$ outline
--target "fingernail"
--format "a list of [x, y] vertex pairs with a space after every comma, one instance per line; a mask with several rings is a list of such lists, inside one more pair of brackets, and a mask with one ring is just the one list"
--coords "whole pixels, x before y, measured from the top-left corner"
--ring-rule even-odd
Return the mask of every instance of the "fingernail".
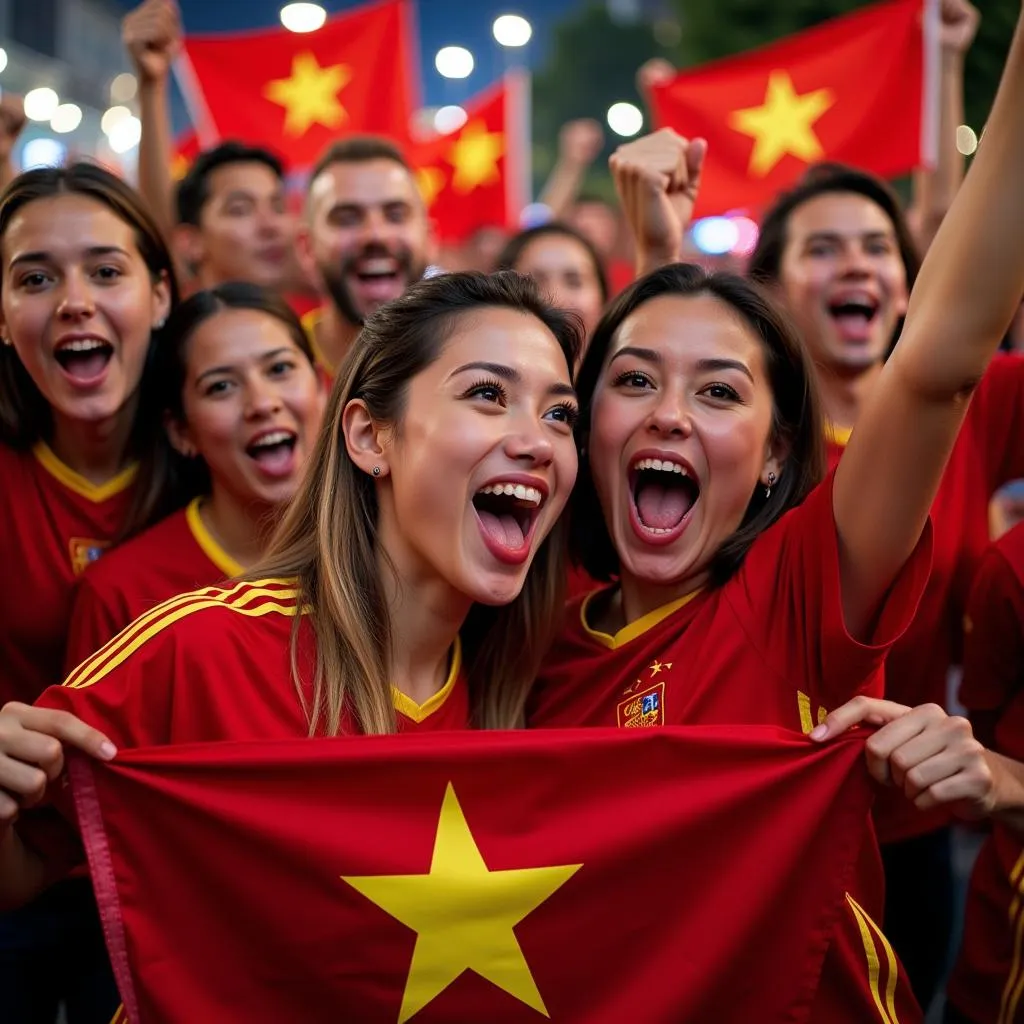
[[100, 745], [98, 753], [101, 759], [110, 760], [114, 758], [117, 752], [116, 747], [109, 741], [105, 741]]
[[817, 741], [823, 740], [828, 734], [828, 726], [823, 723], [815, 727], [809, 734], [810, 738]]

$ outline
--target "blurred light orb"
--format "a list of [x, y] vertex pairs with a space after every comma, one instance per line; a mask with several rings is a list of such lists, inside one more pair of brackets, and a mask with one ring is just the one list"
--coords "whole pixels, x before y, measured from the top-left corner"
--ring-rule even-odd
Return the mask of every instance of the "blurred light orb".
[[23, 171], [47, 167], [60, 166], [64, 162], [66, 155], [66, 147], [57, 140], [47, 137], [37, 137], [26, 142], [21, 152], [21, 166]]
[[109, 90], [111, 102], [115, 104], [126, 103], [134, 98], [137, 92], [138, 84], [134, 75], [129, 72], [119, 73], [112, 81]]
[[59, 97], [53, 89], [45, 87], [29, 90], [24, 97], [24, 109], [25, 115], [28, 119], [38, 121], [49, 121], [53, 116], [59, 105]]
[[120, 119], [108, 134], [108, 141], [111, 148], [115, 153], [122, 155], [130, 151], [139, 144], [141, 137], [141, 121], [132, 114], [127, 117]]
[[617, 102], [610, 107], [607, 112], [607, 122], [611, 130], [622, 137], [630, 137], [635, 135], [643, 128], [643, 114], [637, 106], [628, 102]]
[[433, 123], [436, 131], [441, 134], [447, 134], [457, 131], [466, 123], [468, 116], [466, 112], [460, 105], [447, 105], [438, 109], [434, 115]]
[[285, 29], [294, 33], [307, 33], [315, 31], [323, 26], [327, 17], [326, 11], [320, 4], [305, 2], [296, 2], [285, 5], [280, 11], [280, 20]]
[[475, 63], [472, 53], [466, 48], [459, 46], [447, 46], [440, 49], [435, 56], [435, 67], [439, 74], [446, 78], [455, 79], [465, 79], [472, 73]]
[[694, 243], [700, 251], [708, 255], [722, 255], [732, 252], [738, 243], [740, 236], [739, 229], [732, 219], [725, 217], [707, 217], [699, 220], [693, 225], [692, 238]]
[[960, 125], [956, 130], [956, 148], [961, 155], [968, 156], [973, 155], [977, 149], [978, 143], [977, 135], [971, 127], [967, 125]]
[[68, 133], [73, 131], [80, 125], [83, 115], [81, 108], [73, 103], [65, 103], [58, 106], [50, 121], [51, 130], [58, 133]]
[[495, 19], [492, 28], [494, 38], [501, 46], [513, 48], [526, 45], [532, 36], [532, 26], [528, 20], [518, 15], [506, 14]]

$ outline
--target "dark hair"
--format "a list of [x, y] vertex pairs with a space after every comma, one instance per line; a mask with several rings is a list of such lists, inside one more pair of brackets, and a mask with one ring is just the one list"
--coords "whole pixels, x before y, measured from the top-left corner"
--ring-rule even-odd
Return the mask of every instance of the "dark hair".
[[[356, 466], [347, 453], [342, 428], [344, 410], [353, 399], [362, 399], [376, 423], [400, 428], [410, 381], [436, 360], [462, 316], [497, 306], [536, 317], [555, 337], [571, 374], [582, 340], [582, 328], [576, 315], [549, 307], [530, 278], [506, 270], [489, 276], [478, 272], [444, 274], [418, 282], [369, 317], [344, 362], [333, 387], [322, 430], [298, 493], [289, 505], [263, 563], [249, 572], [252, 579], [284, 576], [296, 579], [316, 635], [316, 664], [309, 715], [311, 732], [337, 733], [347, 707], [364, 733], [387, 733], [396, 729], [388, 660], [392, 628], [380, 574], [377, 530], [378, 510], [375, 480]], [[509, 605], [497, 608], [474, 605], [461, 633], [476, 724], [489, 728], [520, 726], [527, 692], [560, 619], [564, 589], [564, 516], [538, 550], [522, 593]], [[293, 629], [292, 674], [301, 695], [310, 693], [299, 676], [299, 633]]]
[[497, 269], [517, 269], [516, 265], [529, 245], [537, 239], [552, 236], [569, 238], [583, 247], [586, 251], [592, 265], [600, 288], [602, 304], [608, 301], [610, 291], [607, 276], [603, 262], [596, 248], [590, 240], [569, 225], [557, 221], [543, 224], [521, 231], [506, 242], [497, 260]]
[[762, 284], [775, 284], [779, 279], [783, 254], [787, 241], [787, 229], [790, 216], [801, 205], [821, 195], [841, 193], [852, 193], [863, 196], [877, 205], [891, 221], [905, 271], [907, 290], [911, 290], [920, 269], [920, 257], [896, 193], [882, 180], [869, 173], [839, 163], [823, 163], [811, 166], [795, 187], [779, 196], [763, 217], [757, 244], [748, 262], [748, 276]]
[[[0, 196], [0, 244], [15, 214], [30, 202], [68, 195], [84, 196], [103, 205], [134, 230], [136, 245], [153, 281], [166, 280], [170, 295], [170, 310], [176, 309], [180, 295], [172, 257], [159, 228], [139, 195], [121, 179], [98, 165], [86, 162], [75, 162], [66, 167], [33, 169], [17, 176]], [[161, 514], [160, 502], [167, 466], [158, 456], [163, 430], [154, 396], [156, 385], [154, 364], [165, 330], [153, 330], [139, 388], [139, 401], [129, 443], [131, 451], [142, 463], [121, 535], [129, 536], [155, 521]], [[52, 428], [52, 416], [48, 402], [34, 383], [12, 347], [0, 345], [0, 442], [22, 449], [48, 437]], [[3, 277], [0, 272], [0, 292], [2, 296]]]
[[588, 460], [590, 420], [594, 391], [615, 337], [624, 321], [647, 302], [658, 297], [711, 295], [739, 316], [762, 341], [773, 402], [772, 436], [783, 443], [787, 451], [776, 483], [767, 499], [761, 486], [756, 486], [739, 529], [722, 543], [710, 566], [712, 584], [721, 584], [737, 571], [754, 539], [790, 509], [798, 505], [825, 475], [824, 427], [813, 364], [793, 325], [763, 289], [739, 276], [723, 272], [708, 272], [694, 264], [669, 264], [637, 280], [611, 304], [595, 330], [578, 377], [577, 388], [581, 404], [578, 437], [580, 464], [571, 510], [570, 550], [573, 560], [597, 580], [609, 581], [618, 571], [618, 558], [602, 515]]
[[[195, 293], [178, 307], [166, 325], [164, 340], [159, 350], [156, 365], [156, 374], [159, 384], [158, 409], [179, 422], [185, 420], [182, 397], [186, 381], [188, 342], [201, 324], [224, 310], [253, 310], [267, 314], [283, 324], [297, 346], [315, 369], [316, 361], [308, 336], [294, 310], [275, 292], [250, 282], [229, 282]], [[209, 494], [211, 486], [209, 470], [202, 458], [185, 458], [173, 448], [164, 435], [169, 468], [163, 505], [182, 504], [193, 497]]]
[[396, 144], [385, 137], [372, 135], [356, 135], [330, 144], [315, 164], [308, 180], [312, 183], [325, 170], [334, 164], [355, 163], [363, 163], [375, 160], [389, 160], [400, 165], [412, 174], [412, 167]]
[[282, 161], [272, 152], [264, 148], [250, 146], [237, 141], [226, 141], [199, 154], [177, 186], [176, 195], [177, 218], [179, 223], [199, 226], [203, 209], [210, 198], [210, 179], [213, 172], [222, 167], [242, 163], [256, 163], [264, 165], [281, 181], [285, 177]]

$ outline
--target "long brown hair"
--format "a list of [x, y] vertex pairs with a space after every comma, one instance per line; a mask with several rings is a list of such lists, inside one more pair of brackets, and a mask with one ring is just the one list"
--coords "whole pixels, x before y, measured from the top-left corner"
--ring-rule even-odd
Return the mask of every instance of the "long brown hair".
[[663, 295], [692, 296], [709, 294], [735, 311], [762, 341], [773, 400], [772, 438], [781, 441], [787, 452], [778, 480], [767, 499], [761, 486], [755, 488], [740, 526], [718, 549], [710, 566], [712, 583], [724, 583], [739, 567], [754, 540], [787, 511], [799, 504], [824, 476], [825, 464], [823, 419], [812, 362], [795, 329], [764, 289], [732, 273], [709, 273], [694, 264], [673, 264], [661, 268], [636, 281], [609, 306], [596, 329], [580, 371], [577, 386], [581, 409], [577, 438], [580, 451], [579, 475], [572, 497], [571, 551], [574, 562], [583, 566], [594, 579], [609, 581], [618, 573], [619, 560], [600, 508], [587, 456], [593, 395], [614, 339], [623, 322], [646, 302]]
[[[122, 180], [98, 165], [80, 161], [62, 168], [41, 168], [25, 172], [14, 179], [0, 197], [0, 246], [15, 214], [30, 202], [66, 195], [80, 195], [99, 202], [134, 230], [136, 245], [153, 281], [167, 281], [172, 312], [179, 302], [179, 291], [171, 255], [159, 229], [139, 195]], [[131, 504], [118, 539], [123, 539], [155, 521], [167, 509], [161, 508], [167, 465], [162, 444], [163, 428], [156, 395], [155, 353], [163, 332], [153, 330], [139, 389], [139, 399], [130, 438], [131, 454], [142, 461]], [[53, 426], [50, 407], [11, 346], [0, 346], [0, 442], [23, 450], [49, 437]], [[0, 298], [2, 294], [3, 276], [0, 272]]]
[[[391, 625], [379, 568], [376, 484], [349, 459], [342, 430], [343, 412], [352, 399], [362, 399], [376, 424], [400, 427], [409, 382], [436, 360], [462, 315], [487, 307], [515, 309], [536, 317], [551, 331], [571, 369], [582, 341], [581, 325], [572, 314], [548, 307], [532, 280], [509, 271], [488, 276], [480, 273], [447, 274], [419, 282], [368, 318], [335, 381], [323, 428], [300, 489], [287, 511], [261, 565], [249, 572], [249, 578], [296, 577], [301, 602], [308, 613], [316, 638], [316, 664], [308, 710], [311, 733], [337, 734], [345, 712], [350, 711], [362, 732], [382, 735], [396, 730], [388, 660]], [[561, 521], [538, 549], [520, 595], [508, 605], [495, 608], [474, 605], [460, 634], [476, 726], [508, 729], [522, 724], [524, 699], [558, 623], [564, 597], [564, 535]], [[307, 691], [300, 678], [298, 650], [300, 622], [297, 618], [292, 641], [292, 675], [301, 697]]]

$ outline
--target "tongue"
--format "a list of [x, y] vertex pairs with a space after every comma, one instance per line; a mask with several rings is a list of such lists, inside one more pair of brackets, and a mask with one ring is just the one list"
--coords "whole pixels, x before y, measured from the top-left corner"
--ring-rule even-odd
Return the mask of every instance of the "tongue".
[[292, 446], [287, 444], [280, 444], [263, 448], [259, 448], [254, 451], [252, 456], [265, 471], [272, 473], [285, 473], [291, 470], [293, 450]]
[[848, 340], [859, 341], [868, 340], [871, 321], [862, 314], [857, 313], [838, 314], [833, 317], [843, 337]]
[[511, 514], [500, 514], [485, 510], [478, 510], [479, 518], [487, 535], [497, 544], [512, 550], [521, 549], [525, 543], [525, 536], [517, 519]]
[[398, 297], [403, 289], [402, 284], [397, 274], [391, 275], [370, 276], [357, 278], [359, 289], [369, 299], [382, 302], [386, 302]]
[[61, 365], [66, 373], [73, 378], [81, 380], [90, 380], [100, 375], [106, 367], [110, 357], [110, 350], [98, 349], [86, 352], [71, 354], [66, 354], [61, 357]]
[[641, 484], [636, 495], [636, 504], [640, 520], [645, 525], [652, 528], [669, 530], [677, 526], [692, 504], [686, 489], [683, 485], [667, 485], [652, 482]]

